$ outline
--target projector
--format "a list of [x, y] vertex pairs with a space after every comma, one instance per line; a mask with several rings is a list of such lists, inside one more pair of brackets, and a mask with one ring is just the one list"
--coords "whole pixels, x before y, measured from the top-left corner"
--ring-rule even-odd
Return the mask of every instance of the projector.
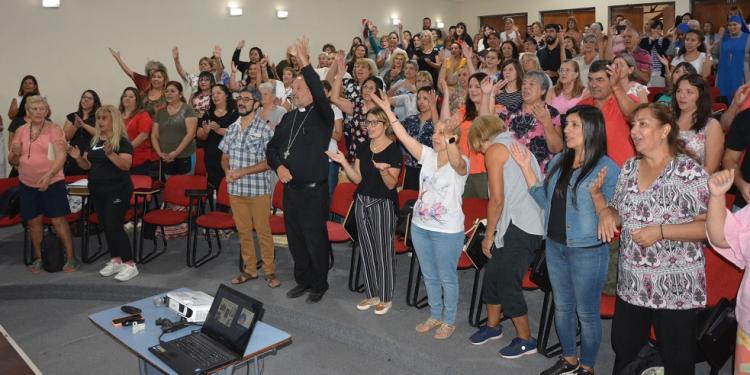
[[201, 323], [205, 321], [213, 301], [214, 297], [200, 291], [187, 291], [183, 292], [171, 292], [167, 293], [168, 303], [169, 308], [183, 317], [189, 322]]

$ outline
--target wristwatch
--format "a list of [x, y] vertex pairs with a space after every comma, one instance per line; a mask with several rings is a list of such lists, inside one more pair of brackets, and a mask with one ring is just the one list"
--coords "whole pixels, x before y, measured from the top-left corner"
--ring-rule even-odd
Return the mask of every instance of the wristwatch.
[[451, 136], [453, 137], [448, 138], [447, 142], [448, 144], [452, 144], [456, 142], [456, 136]]

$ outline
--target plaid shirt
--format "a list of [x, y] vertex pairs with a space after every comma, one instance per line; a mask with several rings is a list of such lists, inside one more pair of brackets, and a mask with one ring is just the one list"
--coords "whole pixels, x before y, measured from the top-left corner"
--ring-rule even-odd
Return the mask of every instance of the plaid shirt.
[[[244, 131], [241, 128], [241, 117], [235, 122], [229, 126], [218, 148], [229, 157], [229, 169], [237, 169], [249, 167], [265, 160], [266, 146], [273, 136], [273, 130], [257, 115]], [[228, 184], [228, 191], [230, 195], [250, 197], [266, 195], [271, 193], [270, 177], [272, 172], [268, 170], [260, 173], [246, 175], [234, 182]]]

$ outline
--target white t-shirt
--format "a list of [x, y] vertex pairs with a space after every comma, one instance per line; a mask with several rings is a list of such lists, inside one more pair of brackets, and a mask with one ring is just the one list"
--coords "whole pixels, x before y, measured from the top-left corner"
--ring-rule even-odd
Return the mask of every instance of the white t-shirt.
[[508, 31], [504, 31], [499, 33], [501, 43], [507, 41], [513, 41], [520, 38], [519, 33], [516, 31], [506, 32]]
[[[707, 57], [706, 53], [700, 52], [699, 57], [689, 63], [696, 69], [698, 75], [702, 75], [703, 66]], [[674, 58], [671, 62], [671, 66], [674, 68], [680, 63], [684, 61], [684, 54]]]
[[[343, 113], [336, 105], [332, 104], [331, 105], [332, 109], [334, 113], [334, 121], [339, 120], [343, 120]], [[336, 153], [338, 152], [338, 145], [336, 141], [332, 138], [329, 140], [329, 144], [328, 151]], [[334, 162], [330, 159], [329, 157], [329, 162]]]
[[[446, 233], [464, 232], [464, 215], [462, 209], [462, 197], [468, 174], [460, 176], [448, 162], [441, 167], [437, 168], [437, 154], [432, 148], [423, 145], [421, 154], [420, 187], [419, 197], [414, 206], [412, 223], [421, 228], [432, 231]], [[462, 155], [468, 172], [469, 169], [469, 161], [467, 157]]]

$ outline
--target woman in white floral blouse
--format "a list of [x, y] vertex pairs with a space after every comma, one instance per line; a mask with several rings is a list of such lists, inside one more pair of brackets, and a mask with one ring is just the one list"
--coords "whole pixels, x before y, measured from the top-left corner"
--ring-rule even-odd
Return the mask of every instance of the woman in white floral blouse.
[[612, 342], [616, 357], [613, 373], [619, 373], [622, 368], [636, 358], [639, 351], [649, 341], [650, 327], [654, 328], [666, 374], [693, 374], [695, 361], [696, 309], [705, 307], [706, 299], [704, 248], [703, 242], [706, 238], [704, 226], [708, 200], [707, 175], [700, 163], [689, 156], [682, 142], [678, 140], [679, 127], [675, 125], [668, 110], [655, 104], [643, 104], [635, 109], [631, 135], [638, 154], [624, 163], [612, 200], [607, 207], [599, 211], [599, 238], [610, 242], [621, 225], [616, 308], [612, 329]]

